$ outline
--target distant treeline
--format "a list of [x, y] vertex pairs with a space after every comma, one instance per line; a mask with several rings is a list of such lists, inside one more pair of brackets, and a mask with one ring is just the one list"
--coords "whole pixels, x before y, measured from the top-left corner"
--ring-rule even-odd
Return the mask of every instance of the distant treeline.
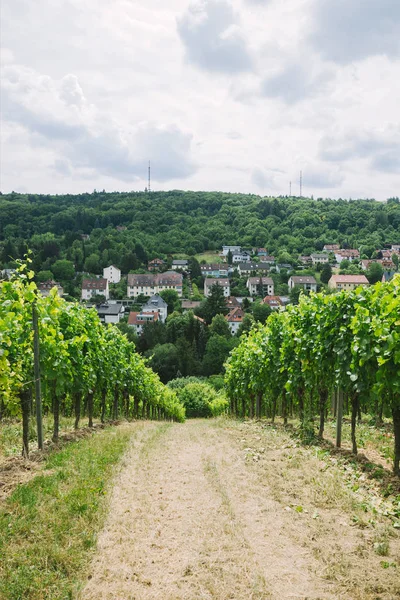
[[[245, 247], [266, 247], [270, 254], [288, 253], [294, 257], [321, 249], [326, 243], [338, 243], [343, 247], [362, 247], [362, 254], [369, 256], [386, 243], [400, 243], [400, 198], [392, 198], [385, 202], [370, 200], [340, 200], [285, 197], [274, 198], [251, 195], [213, 192], [188, 192], [180, 191], [141, 193], [94, 192], [90, 194], [66, 195], [40, 195], [11, 193], [0, 195], [0, 262], [3, 267], [9, 265], [11, 258], [22, 258], [28, 247], [34, 251], [35, 271], [49, 269], [56, 260], [65, 259], [72, 261], [78, 271], [88, 270], [95, 273], [111, 262], [126, 272], [145, 264], [148, 259], [179, 253], [193, 255], [208, 250], [217, 250], [224, 244], [239, 244]], [[82, 234], [90, 235], [90, 239], [82, 239]]]

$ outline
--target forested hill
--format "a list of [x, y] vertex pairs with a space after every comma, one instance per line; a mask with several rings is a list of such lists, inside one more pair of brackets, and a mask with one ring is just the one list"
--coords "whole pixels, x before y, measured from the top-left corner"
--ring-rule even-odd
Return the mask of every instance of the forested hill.
[[383, 203], [372, 200], [332, 200], [285, 197], [275, 198], [213, 192], [188, 192], [180, 191], [141, 193], [108, 193], [95, 191], [91, 194], [69, 195], [36, 195], [12, 193], [0, 196], [0, 242], [7, 243], [15, 258], [23, 251], [24, 241], [35, 243], [38, 234], [54, 234], [61, 251], [66, 251], [81, 234], [91, 234], [91, 244], [98, 247], [89, 250], [98, 252], [111, 251], [106, 259], [117, 263], [127, 251], [135, 252], [135, 243], [143, 247], [149, 258], [162, 254], [177, 253], [193, 254], [220, 248], [222, 244], [240, 244], [244, 246], [264, 246], [272, 254], [285, 250], [293, 255], [308, 254], [328, 243], [338, 243], [352, 247], [363, 246], [363, 253], [367, 254], [387, 243], [400, 243], [400, 205], [398, 197]]

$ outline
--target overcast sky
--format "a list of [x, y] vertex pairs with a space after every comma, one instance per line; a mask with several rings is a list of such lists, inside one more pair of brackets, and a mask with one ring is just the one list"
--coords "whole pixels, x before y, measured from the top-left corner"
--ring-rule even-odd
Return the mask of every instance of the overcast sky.
[[400, 193], [400, 0], [1, 0], [2, 21], [1, 50], [1, 190], [40, 193], [73, 193], [97, 190], [141, 190], [146, 186], [147, 162], [152, 161], [152, 189], [217, 190], [271, 195], [288, 194], [291, 180], [293, 195], [299, 191], [299, 171], [303, 170], [303, 194], [328, 197], [373, 197], [382, 200]]

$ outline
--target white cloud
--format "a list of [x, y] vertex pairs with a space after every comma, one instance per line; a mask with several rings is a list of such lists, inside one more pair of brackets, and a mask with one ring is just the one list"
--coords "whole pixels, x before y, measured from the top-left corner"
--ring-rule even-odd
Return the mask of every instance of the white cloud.
[[324, 58], [345, 64], [371, 56], [383, 54], [394, 57], [400, 57], [400, 3], [396, 0], [314, 0], [314, 30], [310, 38], [314, 46]]
[[229, 3], [225, 0], [202, 0], [191, 3], [184, 15], [177, 20], [177, 29], [186, 50], [186, 55], [189, 62], [211, 72], [220, 72], [230, 74], [238, 73], [249, 70], [253, 64], [245, 41], [237, 24], [238, 19]]
[[[84, 0], [2, 0], [2, 89], [1, 188], [3, 192], [22, 187], [34, 192], [63, 193], [105, 188], [109, 190], [145, 189], [147, 160], [151, 159], [154, 189], [176, 188], [286, 194], [302, 168], [305, 194], [385, 198], [399, 194], [398, 146], [392, 141], [399, 137], [400, 66], [393, 26], [398, 28], [399, 2], [384, 0], [378, 4], [375, 0], [265, 0], [205, 0], [196, 3], [185, 0]], [[343, 14], [347, 19], [339, 28]]]

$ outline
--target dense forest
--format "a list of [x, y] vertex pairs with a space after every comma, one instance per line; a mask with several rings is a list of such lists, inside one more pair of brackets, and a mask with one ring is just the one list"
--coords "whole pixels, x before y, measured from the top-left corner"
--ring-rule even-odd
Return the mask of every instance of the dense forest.
[[224, 244], [240, 244], [244, 246], [264, 246], [272, 254], [288, 253], [293, 257], [319, 250], [327, 243], [338, 243], [343, 247], [362, 248], [362, 253], [368, 257], [386, 243], [400, 243], [400, 198], [391, 198], [385, 203], [369, 200], [339, 200], [286, 197], [273, 198], [250, 195], [209, 192], [188, 192], [180, 191], [141, 193], [109, 193], [95, 191], [91, 194], [69, 195], [37, 195], [12, 193], [0, 195], [0, 266], [9, 266], [11, 258], [22, 258], [28, 246], [33, 252], [35, 271], [49, 269], [56, 260], [65, 259], [73, 262], [76, 270], [100, 273], [102, 268], [112, 263], [126, 273], [156, 256], [174, 254], [194, 255], [209, 250], [217, 250]]

